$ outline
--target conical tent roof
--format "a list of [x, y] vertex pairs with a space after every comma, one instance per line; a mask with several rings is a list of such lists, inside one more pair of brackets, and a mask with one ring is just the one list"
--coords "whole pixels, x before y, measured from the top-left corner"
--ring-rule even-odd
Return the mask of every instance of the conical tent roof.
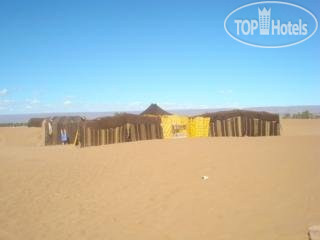
[[141, 115], [172, 115], [172, 114], [166, 111], [161, 108], [156, 104], [151, 104], [147, 109], [140, 114]]

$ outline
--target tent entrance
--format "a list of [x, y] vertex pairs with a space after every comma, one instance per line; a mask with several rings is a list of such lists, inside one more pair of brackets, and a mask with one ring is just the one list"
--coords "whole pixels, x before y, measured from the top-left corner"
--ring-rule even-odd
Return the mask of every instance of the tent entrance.
[[186, 138], [187, 136], [187, 126], [185, 125], [177, 124], [173, 124], [172, 127], [172, 132], [173, 138]]

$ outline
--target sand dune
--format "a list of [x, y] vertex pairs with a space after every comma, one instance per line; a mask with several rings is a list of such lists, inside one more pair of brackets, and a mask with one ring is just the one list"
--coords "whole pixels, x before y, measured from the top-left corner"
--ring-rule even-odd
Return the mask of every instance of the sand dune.
[[1, 127], [0, 130], [0, 146], [39, 146], [43, 145], [42, 132], [40, 128], [17, 127]]
[[283, 119], [281, 122], [282, 132], [282, 136], [299, 136], [316, 135], [320, 135], [320, 119]]
[[[243, 138], [218, 138], [158, 140], [93, 147], [81, 149], [71, 146], [41, 146], [41, 133], [40, 129], [16, 128], [0, 128], [0, 239], [140, 239], [226, 239], [268, 240], [273, 239], [290, 240], [307, 239], [306, 229], [311, 225], [320, 224], [320, 151], [319, 147], [320, 135], [320, 120], [287, 120], [282, 122], [283, 136], [279, 137]], [[201, 176], [208, 176], [208, 180], [203, 180]]]

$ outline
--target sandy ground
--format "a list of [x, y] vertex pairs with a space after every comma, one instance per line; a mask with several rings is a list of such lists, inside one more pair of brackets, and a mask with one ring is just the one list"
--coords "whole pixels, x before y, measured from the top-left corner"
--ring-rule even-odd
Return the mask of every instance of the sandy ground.
[[[148, 239], [199, 239], [294, 240], [307, 239], [307, 228], [311, 225], [320, 224], [320, 120], [287, 120], [282, 122], [283, 136], [279, 137], [243, 138], [216, 138], [159, 140], [111, 145], [81, 149], [71, 146], [63, 146], [41, 147], [41, 130], [24, 128], [0, 128], [0, 240], [21, 239], [25, 240], [62, 239], [134, 239], [139, 240]], [[208, 180], [203, 180], [201, 176], [208, 176]]]
[[282, 119], [281, 124], [282, 136], [305, 136], [316, 135], [320, 135], [320, 119], [315, 120], [313, 119], [298, 120], [294, 119]]

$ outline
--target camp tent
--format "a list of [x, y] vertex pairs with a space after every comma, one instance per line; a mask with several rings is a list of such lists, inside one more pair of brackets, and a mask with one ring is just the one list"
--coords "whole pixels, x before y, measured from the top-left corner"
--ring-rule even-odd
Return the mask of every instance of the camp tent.
[[146, 116], [150, 116], [159, 117], [161, 121], [161, 125], [163, 138], [185, 137], [187, 137], [187, 133], [188, 117], [184, 116], [174, 115], [164, 110], [156, 104], [151, 104], [147, 109], [140, 114], [141, 115]]
[[42, 126], [44, 138], [44, 144], [47, 145], [54, 145], [61, 144], [60, 135], [61, 137], [61, 129], [65, 129], [68, 137], [69, 143], [75, 143], [75, 140], [78, 138], [79, 130], [84, 123], [85, 122], [85, 118], [78, 116], [61, 116], [57, 117], [54, 117], [48, 118], [43, 121]]
[[210, 128], [210, 117], [198, 116], [196, 117], [190, 117], [188, 121], [188, 136], [191, 137], [208, 137], [210, 132], [209, 130]]
[[155, 139], [159, 139], [163, 138], [162, 131], [160, 123], [160, 118], [156, 116], [146, 116], [131, 114], [124, 113], [109, 117], [97, 118], [97, 119], [85, 121], [80, 130], [79, 141], [82, 146], [95, 146], [100, 145], [134, 141]]
[[[192, 117], [175, 115], [165, 111], [155, 104], [152, 105], [139, 115], [126, 113], [105, 117], [87, 120], [79, 116], [64, 117], [53, 117], [41, 120], [45, 145], [52, 145], [61, 144], [60, 137], [61, 130], [65, 129], [69, 138], [70, 143], [78, 144], [83, 147], [134, 141], [169, 138], [192, 137], [206, 137], [210, 136], [214, 137], [225, 136], [275, 136], [280, 135], [280, 120], [279, 115], [265, 112], [238, 110], [214, 112]], [[35, 119], [31, 121], [35, 127]]]
[[166, 111], [161, 108], [156, 104], [151, 104], [147, 109], [140, 114], [141, 115], [150, 115], [159, 116], [168, 115], [172, 115], [172, 114]]
[[207, 137], [209, 134], [209, 126], [210, 118], [206, 117], [201, 117], [201, 116], [189, 118], [188, 116], [176, 115], [170, 113], [164, 110], [155, 104], [151, 104], [145, 111], [141, 113], [141, 115], [148, 116], [159, 116], [161, 119], [161, 125], [163, 133], [163, 138], [172, 138], [195, 137]]
[[210, 119], [210, 136], [218, 137], [219, 136], [275, 136], [280, 135], [280, 118], [278, 114], [274, 114], [266, 112], [262, 112], [242, 110], [233, 110], [229, 111], [223, 111], [211, 113], [207, 113], [200, 116], [211, 118]]

